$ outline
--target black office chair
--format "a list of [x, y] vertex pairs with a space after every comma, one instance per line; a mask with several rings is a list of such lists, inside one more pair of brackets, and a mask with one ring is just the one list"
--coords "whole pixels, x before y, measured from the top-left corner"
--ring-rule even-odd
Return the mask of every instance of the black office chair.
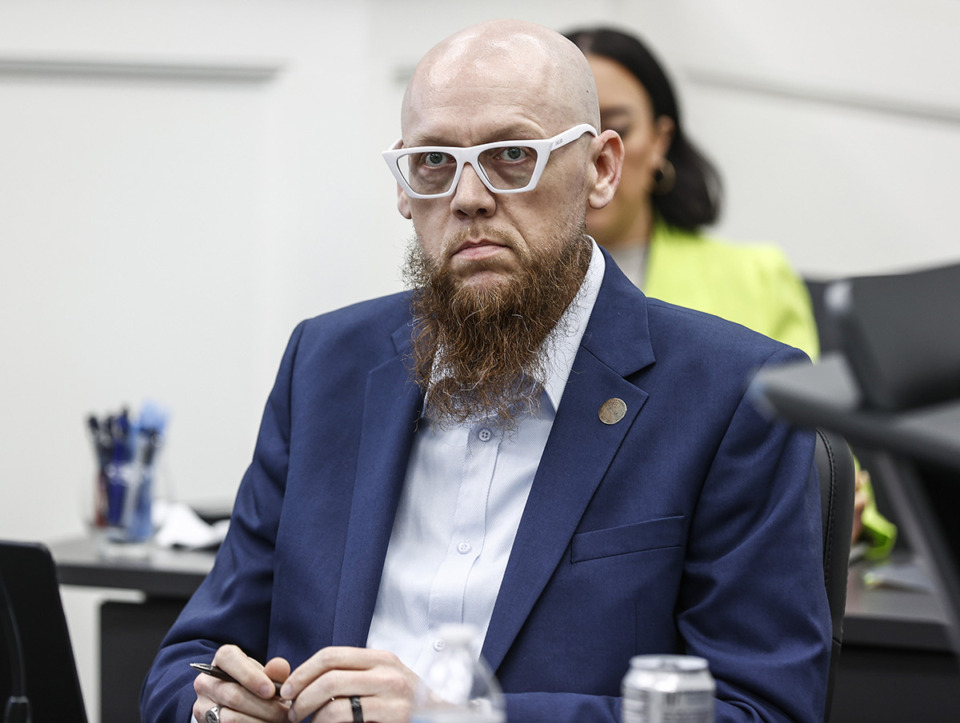
[[852, 452], [844, 439], [838, 434], [817, 428], [815, 456], [820, 481], [822, 518], [824, 579], [832, 622], [832, 645], [826, 707], [823, 721], [828, 722], [831, 708], [833, 688], [841, 650], [847, 583], [847, 576], [854, 511], [855, 469]]

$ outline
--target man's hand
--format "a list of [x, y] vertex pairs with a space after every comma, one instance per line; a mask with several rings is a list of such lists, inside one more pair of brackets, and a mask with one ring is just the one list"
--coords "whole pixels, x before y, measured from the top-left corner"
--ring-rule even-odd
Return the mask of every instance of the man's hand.
[[220, 723], [233, 723], [237, 721], [266, 721], [281, 723], [289, 720], [289, 703], [276, 697], [276, 687], [273, 681], [284, 682], [290, 674], [290, 664], [282, 658], [273, 658], [264, 666], [246, 655], [235, 645], [226, 645], [219, 648], [213, 660], [214, 664], [233, 677], [238, 682], [227, 682], [203, 673], [199, 674], [193, 683], [197, 698], [193, 707], [193, 716], [199, 723], [204, 723], [207, 711], [218, 705]]
[[355, 720], [351, 707], [350, 697], [359, 697], [364, 721], [368, 723], [407, 723], [412, 712], [414, 694], [419, 680], [415, 673], [401, 663], [394, 654], [383, 651], [346, 647], [328, 647], [317, 652], [289, 675], [281, 690], [281, 697], [292, 702], [288, 717], [292, 721], [299, 721], [312, 715], [313, 723], [345, 723]]

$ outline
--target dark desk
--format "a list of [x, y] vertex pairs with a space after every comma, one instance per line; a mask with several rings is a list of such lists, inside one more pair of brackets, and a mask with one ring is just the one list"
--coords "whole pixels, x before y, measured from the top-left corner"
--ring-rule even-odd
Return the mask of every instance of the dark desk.
[[147, 596], [142, 603], [108, 600], [101, 604], [100, 612], [100, 723], [127, 723], [140, 719], [138, 706], [140, 686], [153, 660], [160, 643], [186, 602], [212, 567], [214, 554], [210, 552], [190, 552], [153, 548], [145, 559], [102, 559], [93, 538], [80, 538], [49, 545], [57, 566], [59, 582], [64, 585], [140, 591]]
[[[851, 566], [848, 577], [846, 611], [844, 622], [844, 643], [854, 643], [858, 645], [881, 646], [948, 652], [950, 648], [945, 633], [946, 612], [935, 596], [926, 591], [885, 587], [869, 588], [864, 581], [864, 572], [882, 569], [884, 563], [874, 564], [862, 561]], [[910, 553], [896, 551], [888, 561], [890, 565], [912, 564]]]
[[[834, 698], [832, 722], [839, 723], [921, 720], [928, 722], [960, 720], [960, 671], [950, 649], [945, 629], [946, 615], [938, 600], [931, 593], [882, 588], [870, 589], [862, 582], [867, 563], [856, 563], [849, 576], [843, 647]], [[101, 723], [136, 720], [139, 688], [161, 639], [184, 604], [212, 566], [214, 554], [154, 549], [146, 560], [102, 560], [92, 540], [79, 539], [51, 545], [61, 584], [143, 591], [148, 596], [143, 603], [106, 601], [101, 609]], [[908, 561], [909, 557], [899, 556], [894, 561]]]
[[214, 556], [213, 552], [198, 552], [151, 548], [149, 556], [143, 559], [131, 558], [118, 558], [106, 560], [100, 556], [94, 539], [85, 537], [52, 544], [50, 548], [57, 565], [60, 584], [141, 591], [149, 597], [171, 598], [183, 601], [190, 597], [212, 567]]
[[[888, 588], [870, 588], [863, 582], [863, 573], [872, 568], [868, 562], [858, 562], [851, 567], [848, 582], [843, 644], [835, 687], [831, 721], [835, 723], [871, 723], [921, 721], [928, 723], [960, 721], [960, 667], [951, 647], [946, 629], [947, 613], [938, 599], [931, 592]], [[911, 554], [898, 552], [891, 558], [890, 563], [911, 563]]]

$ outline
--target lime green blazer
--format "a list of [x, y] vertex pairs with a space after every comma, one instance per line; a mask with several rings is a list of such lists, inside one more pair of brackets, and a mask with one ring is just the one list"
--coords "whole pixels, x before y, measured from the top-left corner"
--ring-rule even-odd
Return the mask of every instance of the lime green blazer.
[[802, 349], [815, 360], [819, 353], [818, 335], [807, 287], [791, 267], [781, 250], [771, 245], [741, 245], [724, 242], [657, 223], [648, 250], [643, 286], [643, 293], [662, 300], [713, 314], [738, 323], [787, 344]]

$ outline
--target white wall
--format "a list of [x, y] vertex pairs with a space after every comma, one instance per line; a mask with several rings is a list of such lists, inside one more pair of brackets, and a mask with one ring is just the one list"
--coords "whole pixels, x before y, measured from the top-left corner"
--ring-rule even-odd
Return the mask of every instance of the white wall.
[[[393, 258], [397, 244], [377, 233], [362, 186], [380, 175], [380, 139], [369, 132], [365, 111], [366, 9], [361, 2], [8, 2], [0, 4], [0, 279], [0, 400], [0, 438], [0, 536], [49, 540], [82, 533], [87, 489], [92, 483], [92, 453], [83, 428], [85, 415], [156, 398], [172, 409], [164, 461], [169, 490], [184, 501], [230, 500], [250, 456], [259, 418], [286, 337], [298, 319], [396, 286]], [[95, 592], [68, 590], [64, 595], [88, 707], [97, 711]], [[380, 194], [389, 195], [392, 185], [384, 178]]]
[[[952, 0], [670, 0], [571, 1], [526, 0], [455, 3], [432, 0], [137, 0], [6, 0], [0, 3], [0, 245], [0, 537], [51, 540], [81, 533], [92, 462], [83, 417], [154, 397], [173, 409], [165, 462], [170, 493], [189, 502], [230, 499], [248, 461], [264, 401], [288, 334], [298, 319], [401, 287], [397, 270], [410, 229], [394, 210], [394, 187], [377, 153], [395, 139], [404, 78], [423, 51], [459, 26], [491, 17], [520, 16], [557, 28], [611, 20], [640, 32], [655, 46], [675, 76], [691, 132], [720, 164], [726, 180], [729, 205], [717, 232], [734, 239], [779, 242], [802, 273], [824, 276], [891, 270], [960, 259], [950, 215], [960, 160], [960, 4]], [[77, 591], [66, 594], [88, 701], [97, 710], [92, 595]]]
[[[960, 165], [960, 59], [960, 3], [949, 0], [819, 0], [773, 3], [756, 0], [704, 2], [671, 2], [669, 11], [658, 13], [651, 39], [665, 54], [679, 80], [690, 128], [723, 169], [730, 202], [718, 231], [735, 239], [775, 241], [783, 246], [798, 269], [811, 276], [876, 273], [960, 259], [951, 216], [958, 185], [954, 172]], [[652, 2], [630, 5], [632, 26], [641, 28]]]

